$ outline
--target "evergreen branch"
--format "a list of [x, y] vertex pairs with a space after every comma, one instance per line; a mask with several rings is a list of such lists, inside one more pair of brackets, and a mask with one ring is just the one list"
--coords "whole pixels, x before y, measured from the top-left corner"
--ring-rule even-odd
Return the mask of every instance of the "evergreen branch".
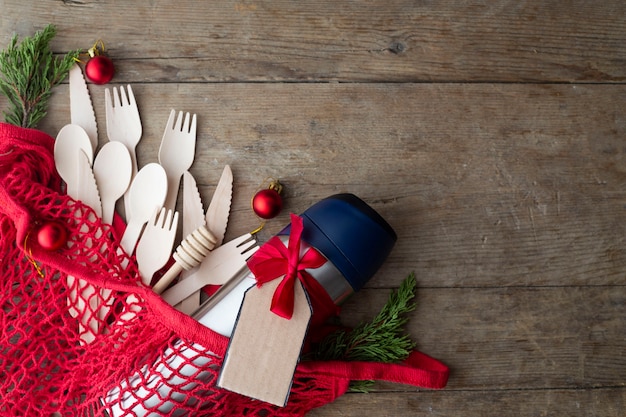
[[40, 120], [46, 115], [48, 102], [51, 95], [51, 89], [64, 80], [79, 54], [80, 50], [72, 51], [59, 58], [55, 57], [50, 48], [50, 42], [56, 34], [56, 28], [52, 25], [48, 25], [33, 36], [24, 38], [19, 45], [17, 35], [13, 36], [7, 49], [0, 52], [0, 92], [6, 96], [11, 104], [11, 108], [4, 112], [6, 122], [23, 127], [35, 127]]
[[[388, 363], [399, 362], [406, 359], [415, 347], [415, 343], [404, 332], [404, 327], [408, 321], [407, 314], [415, 309], [416, 305], [414, 301], [417, 283], [415, 274], [411, 273], [403, 282], [397, 291], [391, 293], [386, 304], [372, 321], [363, 323], [351, 330], [339, 330], [329, 335], [322, 341], [313, 354], [313, 358], [319, 360], [374, 361]], [[367, 392], [373, 381], [353, 381], [351, 391]]]

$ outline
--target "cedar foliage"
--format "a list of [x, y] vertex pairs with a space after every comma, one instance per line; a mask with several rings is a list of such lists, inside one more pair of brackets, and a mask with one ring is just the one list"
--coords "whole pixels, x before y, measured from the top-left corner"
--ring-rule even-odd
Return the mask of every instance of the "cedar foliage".
[[[416, 345], [404, 331], [404, 327], [408, 321], [408, 313], [416, 308], [415, 300], [417, 282], [415, 276], [412, 272], [402, 283], [399, 288], [391, 293], [386, 303], [378, 314], [369, 322], [363, 323], [351, 330], [340, 330], [330, 334], [317, 347], [313, 355], [313, 359], [322, 360], [371, 361], [390, 363], [396, 363], [405, 360]], [[351, 385], [351, 391], [366, 392], [371, 388], [373, 381], [353, 381]]]
[[25, 37], [18, 45], [18, 35], [13, 36], [6, 50], [0, 51], [0, 92], [7, 97], [10, 103], [10, 109], [4, 112], [5, 122], [23, 127], [34, 128], [42, 118], [46, 115], [48, 102], [51, 95], [51, 89], [65, 79], [70, 69], [78, 57], [80, 51], [72, 51], [61, 57], [55, 57], [50, 47], [50, 42], [56, 34], [56, 26], [48, 25], [31, 37]]

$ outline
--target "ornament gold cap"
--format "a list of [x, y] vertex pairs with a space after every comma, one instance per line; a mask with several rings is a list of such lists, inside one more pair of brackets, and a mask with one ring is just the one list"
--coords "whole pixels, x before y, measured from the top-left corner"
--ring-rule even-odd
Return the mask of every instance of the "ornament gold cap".
[[91, 48], [88, 49], [87, 52], [91, 58], [96, 56], [101, 55], [105, 52], [105, 47], [104, 42], [100, 39], [98, 39]]

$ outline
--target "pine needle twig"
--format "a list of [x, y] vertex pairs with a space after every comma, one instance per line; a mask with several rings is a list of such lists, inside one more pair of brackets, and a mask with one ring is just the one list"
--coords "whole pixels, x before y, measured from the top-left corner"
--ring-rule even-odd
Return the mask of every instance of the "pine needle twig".
[[0, 52], [0, 92], [8, 98], [11, 106], [9, 110], [4, 112], [5, 122], [24, 127], [35, 127], [40, 120], [46, 115], [48, 102], [51, 95], [51, 89], [65, 79], [80, 51], [72, 51], [60, 58], [55, 57], [50, 48], [50, 42], [56, 34], [56, 28], [52, 25], [48, 25], [33, 36], [24, 38], [19, 45], [17, 35], [13, 36], [7, 49]]
[[[351, 330], [339, 330], [326, 337], [315, 350], [314, 358], [320, 360], [371, 361], [389, 363], [400, 362], [406, 359], [415, 347], [415, 343], [404, 332], [404, 327], [408, 320], [407, 314], [415, 309], [416, 277], [412, 272], [403, 282], [397, 291], [391, 293], [387, 302], [375, 318], [369, 322], [363, 323]], [[354, 381], [351, 387], [352, 391], [366, 392], [372, 384], [370, 381]]]

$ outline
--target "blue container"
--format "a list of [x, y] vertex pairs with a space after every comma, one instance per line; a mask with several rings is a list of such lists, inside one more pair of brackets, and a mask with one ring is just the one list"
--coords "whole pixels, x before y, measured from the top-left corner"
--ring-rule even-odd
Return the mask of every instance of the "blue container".
[[[387, 258], [397, 240], [397, 235], [391, 226], [372, 208], [359, 198], [352, 194], [337, 194], [324, 199], [315, 204], [302, 213], [304, 228], [302, 240], [322, 253], [340, 272], [355, 292], [361, 289], [377, 271]], [[289, 235], [291, 226], [289, 225], [277, 235]]]

